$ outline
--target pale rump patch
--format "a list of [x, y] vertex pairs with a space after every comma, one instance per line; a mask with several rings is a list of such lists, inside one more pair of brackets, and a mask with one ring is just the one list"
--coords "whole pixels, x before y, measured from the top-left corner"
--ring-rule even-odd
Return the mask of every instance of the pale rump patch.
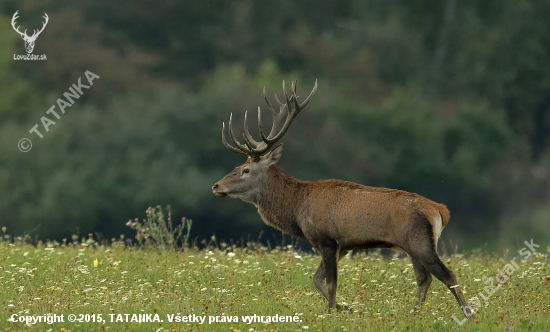
[[433, 228], [434, 238], [434, 242], [436, 248], [437, 246], [438, 240], [442, 232], [443, 227], [442, 222], [442, 218], [439, 212], [437, 210], [433, 215], [431, 221]]

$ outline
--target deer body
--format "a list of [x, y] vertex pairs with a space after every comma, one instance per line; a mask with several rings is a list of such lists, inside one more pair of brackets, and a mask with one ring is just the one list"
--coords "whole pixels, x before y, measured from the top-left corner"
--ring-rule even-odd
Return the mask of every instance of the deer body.
[[[341, 180], [328, 180], [313, 182], [297, 180], [275, 165], [282, 156], [283, 144], [279, 145], [266, 154], [262, 156], [286, 131], [292, 120], [307, 103], [315, 91], [317, 84], [308, 98], [301, 104], [297, 103], [296, 89], [293, 83], [293, 96], [288, 96], [283, 84], [287, 104], [279, 102], [280, 112], [276, 113], [265, 97], [274, 119], [273, 129], [269, 135], [265, 136], [260, 125], [261, 142], [254, 141], [250, 135], [245, 121], [244, 146], [234, 138], [230, 117], [229, 128], [231, 138], [237, 148], [230, 146], [225, 139], [225, 123], [222, 132], [222, 141], [231, 151], [248, 155], [248, 160], [215, 184], [212, 188], [214, 194], [220, 197], [229, 196], [254, 204], [265, 223], [285, 233], [304, 238], [320, 253], [322, 261], [313, 279], [314, 284], [328, 301], [329, 308], [340, 308], [336, 300], [338, 262], [349, 250], [380, 247], [385, 248], [398, 247], [410, 254], [419, 289], [417, 307], [423, 302], [434, 275], [448, 287], [468, 317], [472, 317], [455, 275], [441, 261], [436, 252], [437, 243], [442, 230], [449, 222], [450, 215], [447, 207], [416, 194], [399, 190], [366, 186]], [[275, 128], [287, 110], [289, 114], [281, 130], [277, 132]]]
[[[399, 190], [365, 186], [340, 180], [328, 180], [316, 182], [309, 182], [296, 180], [281, 169], [273, 165], [268, 170], [268, 179], [257, 200], [247, 200], [257, 206], [260, 215], [265, 223], [285, 233], [307, 239], [312, 244], [324, 239], [329, 239], [335, 242], [340, 250], [345, 250], [396, 246], [401, 248], [410, 246], [403, 239], [407, 231], [408, 222], [418, 214], [426, 213], [430, 228], [440, 230], [447, 225], [448, 218], [443, 225], [442, 215], [448, 215], [448, 210], [443, 206], [418, 195]], [[434, 246], [440, 234], [440, 231], [434, 235]]]

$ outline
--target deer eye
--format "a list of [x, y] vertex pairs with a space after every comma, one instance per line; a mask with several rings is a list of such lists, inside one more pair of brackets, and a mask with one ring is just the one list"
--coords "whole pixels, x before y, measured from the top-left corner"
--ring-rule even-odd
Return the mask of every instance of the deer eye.
[[250, 169], [243, 169], [242, 173], [245, 174], [246, 174], [250, 173]]

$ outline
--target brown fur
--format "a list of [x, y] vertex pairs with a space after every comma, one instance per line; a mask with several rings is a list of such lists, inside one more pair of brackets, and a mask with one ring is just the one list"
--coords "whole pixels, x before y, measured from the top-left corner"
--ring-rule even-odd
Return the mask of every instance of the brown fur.
[[[304, 238], [312, 242], [316, 241], [315, 234], [319, 231], [312, 232], [308, 228], [311, 210], [327, 212], [327, 215], [316, 218], [315, 227], [320, 228], [331, 228], [341, 235], [351, 228], [346, 238], [332, 236], [341, 250], [375, 247], [381, 245], [385, 247], [390, 245], [402, 247], [407, 245], [403, 239], [392, 235], [405, 232], [404, 225], [407, 225], [414, 213], [427, 214], [426, 218], [431, 222], [431, 212], [436, 211], [441, 214], [444, 226], [448, 223], [449, 211], [444, 205], [436, 203], [416, 194], [400, 190], [367, 186], [340, 180], [327, 180], [315, 182], [309, 182], [297, 180], [273, 164], [268, 170], [268, 179], [265, 194], [257, 204], [260, 215], [267, 224], [286, 233]], [[374, 228], [373, 232], [367, 237], [356, 234], [356, 227], [351, 227], [355, 224], [359, 227]], [[336, 220], [330, 215], [351, 216], [348, 220]], [[380, 236], [378, 229], [384, 229], [384, 233], [392, 233]], [[321, 220], [331, 227], [324, 227], [319, 224]], [[388, 227], [394, 231], [388, 232]], [[375, 211], [374, 215], [368, 211]]]
[[[297, 180], [273, 164], [262, 166], [262, 159], [255, 163], [249, 159], [217, 183], [212, 189], [218, 195], [232, 195], [254, 204], [265, 223], [285, 233], [307, 239], [321, 255], [323, 260], [314, 278], [314, 284], [328, 300], [330, 308], [339, 308], [336, 299], [337, 275], [337, 263], [349, 250], [380, 247], [384, 248], [399, 247], [411, 255], [419, 289], [417, 309], [424, 300], [431, 281], [432, 274], [446, 284], [463, 308], [467, 306], [464, 296], [459, 288], [451, 286], [457, 285], [456, 276], [440, 260], [435, 250], [440, 231], [448, 224], [450, 217], [449, 210], [443, 205], [416, 194], [400, 190], [367, 186], [340, 180], [329, 180], [310, 182]], [[236, 184], [247, 185], [252, 183], [245, 193], [232, 194], [232, 189]], [[257, 178], [243, 179], [245, 169], [251, 170], [250, 174], [256, 174]]]

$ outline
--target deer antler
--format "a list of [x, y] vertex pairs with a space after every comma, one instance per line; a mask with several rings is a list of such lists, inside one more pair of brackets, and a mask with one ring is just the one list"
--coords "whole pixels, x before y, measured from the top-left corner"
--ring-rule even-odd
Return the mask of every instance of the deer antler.
[[24, 36], [29, 37], [26, 34], [27, 29], [23, 33], [19, 31], [19, 27], [16, 27], [16, 20], [19, 18], [18, 13], [18, 9], [13, 16], [12, 19], [11, 23], [14, 30], [19, 33], [22, 37]]
[[48, 14], [44, 13], [45, 15], [43, 17], [45, 20], [42, 27], [39, 31], [35, 30], [34, 31], [33, 35], [30, 37], [38, 37], [38, 35], [40, 35], [45, 28], [49, 20]]
[[[248, 129], [247, 122], [247, 112], [245, 112], [244, 121], [244, 130], [243, 137], [245, 144], [239, 143], [233, 134], [232, 125], [232, 114], [230, 115], [229, 124], [229, 133], [232, 141], [236, 148], [228, 144], [225, 135], [225, 123], [222, 124], [222, 141], [225, 147], [231, 151], [237, 153], [250, 156], [253, 161], [259, 161], [262, 154], [269, 150], [279, 139], [283, 137], [293, 120], [298, 114], [309, 102], [317, 89], [317, 79], [313, 88], [310, 94], [302, 103], [298, 103], [298, 98], [296, 90], [296, 80], [291, 84], [292, 95], [289, 97], [285, 87], [285, 82], [283, 81], [282, 85], [286, 103], [280, 102], [275, 93], [275, 98], [280, 108], [277, 113], [273, 107], [266, 94], [265, 87], [263, 92], [265, 100], [271, 113], [273, 120], [272, 128], [269, 135], [265, 136], [261, 122], [261, 110], [258, 106], [258, 123], [259, 131], [262, 139], [262, 143], [254, 140]], [[281, 129], [277, 130], [281, 122], [286, 114], [286, 119]]]
[[39, 30], [34, 29], [33, 35], [29, 37], [26, 33], [27, 30], [23, 31], [25, 32], [20, 32], [19, 29], [20, 26], [16, 27], [16, 20], [19, 18], [18, 13], [18, 9], [13, 16], [12, 19], [11, 23], [14, 30], [19, 33], [22, 37], [24, 36], [28, 38], [38, 37], [40, 34], [45, 28], [49, 20], [48, 16], [45, 12], [43, 17], [45, 20], [41, 29]]

